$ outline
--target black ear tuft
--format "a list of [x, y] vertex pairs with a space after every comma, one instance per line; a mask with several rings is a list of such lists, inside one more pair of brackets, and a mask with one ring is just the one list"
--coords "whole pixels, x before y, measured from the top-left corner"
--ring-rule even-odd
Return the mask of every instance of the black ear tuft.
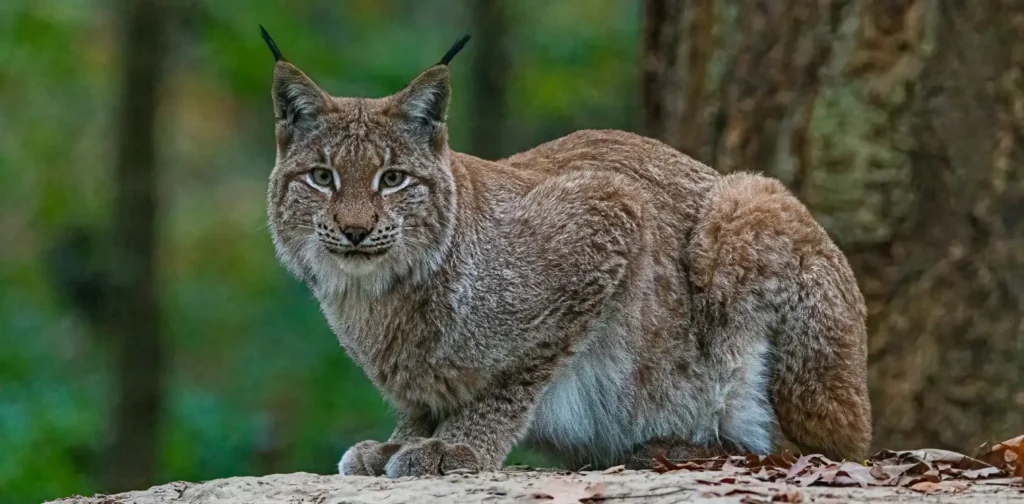
[[442, 58], [438, 64], [447, 66], [454, 57], [456, 55], [461, 51], [469, 40], [471, 35], [466, 34], [455, 42], [453, 45]]
[[282, 55], [279, 49], [276, 44], [262, 25], [260, 25], [260, 29], [262, 37], [268, 46], [272, 53], [275, 59], [275, 62], [286, 61]]

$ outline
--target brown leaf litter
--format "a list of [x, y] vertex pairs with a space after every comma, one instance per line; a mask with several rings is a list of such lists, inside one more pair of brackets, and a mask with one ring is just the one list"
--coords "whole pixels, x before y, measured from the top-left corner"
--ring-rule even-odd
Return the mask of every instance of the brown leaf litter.
[[863, 462], [833, 461], [820, 454], [797, 456], [789, 451], [765, 456], [729, 456], [681, 461], [672, 461], [659, 454], [655, 458], [652, 469], [659, 473], [679, 471], [721, 471], [726, 475], [697, 481], [707, 487], [702, 489], [704, 496], [744, 495], [742, 502], [753, 504], [763, 502], [802, 502], [803, 495], [792, 487], [823, 486], [841, 487], [860, 486], [902, 487], [924, 494], [966, 492], [975, 484], [1000, 485], [1024, 488], [1024, 435], [998, 443], [988, 450], [981, 446], [974, 457], [947, 450], [927, 449], [902, 451], [882, 450]]

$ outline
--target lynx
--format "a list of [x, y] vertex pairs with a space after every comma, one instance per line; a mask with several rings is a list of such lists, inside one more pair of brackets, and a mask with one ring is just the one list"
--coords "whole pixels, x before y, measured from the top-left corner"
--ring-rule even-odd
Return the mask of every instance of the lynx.
[[723, 175], [658, 141], [622, 131], [580, 131], [495, 162], [450, 150], [446, 122], [451, 92], [448, 65], [468, 36], [396, 94], [379, 99], [333, 97], [287, 60], [264, 30], [263, 36], [275, 57], [272, 86], [277, 152], [268, 190], [269, 225], [279, 261], [310, 289], [338, 340], [395, 410], [396, 427], [388, 441], [363, 441], [349, 448], [338, 464], [340, 474], [402, 476], [443, 474], [454, 469], [498, 470], [517, 442], [561, 458], [570, 467], [647, 466], [655, 455], [682, 458], [728, 453], [768, 454], [784, 443], [839, 459], [863, 458], [871, 440], [870, 406], [867, 394], [865, 304], [845, 257], [808, 211], [779, 181], [750, 173]]

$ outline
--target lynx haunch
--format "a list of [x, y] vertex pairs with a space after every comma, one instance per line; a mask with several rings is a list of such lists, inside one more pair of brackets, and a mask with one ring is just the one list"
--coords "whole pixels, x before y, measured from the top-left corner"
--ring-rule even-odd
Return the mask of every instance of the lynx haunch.
[[433, 475], [454, 469], [491, 470], [500, 468], [512, 447], [519, 441], [562, 458], [571, 467], [646, 466], [656, 452], [679, 459], [721, 453], [768, 453], [783, 441], [836, 458], [862, 458], [872, 437], [866, 382], [865, 305], [846, 259], [807, 210], [777, 180], [744, 173], [725, 176], [658, 141], [619, 131], [580, 131], [496, 162], [450, 150], [446, 126], [450, 92], [448, 63], [466, 39], [395, 95], [377, 99], [332, 97], [283, 56], [264, 31], [275, 58], [272, 92], [276, 121], [277, 156], [268, 191], [269, 223], [279, 260], [310, 287], [338, 340], [395, 409], [397, 426], [389, 440], [359, 442], [345, 453], [338, 466], [342, 475]]

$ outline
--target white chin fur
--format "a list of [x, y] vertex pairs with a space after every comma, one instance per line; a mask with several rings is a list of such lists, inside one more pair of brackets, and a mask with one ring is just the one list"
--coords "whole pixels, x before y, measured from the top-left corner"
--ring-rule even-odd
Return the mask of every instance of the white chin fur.
[[328, 298], [343, 294], [354, 294], [376, 296], [384, 294], [398, 282], [405, 280], [419, 282], [441, 267], [442, 249], [414, 247], [409, 249], [399, 244], [380, 257], [368, 259], [360, 258], [346, 258], [330, 253], [315, 237], [309, 236], [288, 248], [282, 246], [279, 250], [282, 261], [294, 272], [301, 272], [298, 276], [308, 281], [311, 274], [315, 281], [311, 285], [317, 298], [323, 301]]
[[398, 251], [392, 250], [380, 257], [362, 258], [357, 257], [347, 258], [328, 252], [317, 240], [308, 240], [298, 252], [297, 259], [306, 265], [316, 279], [316, 296], [321, 298], [340, 294], [347, 291], [359, 290], [376, 296], [389, 289], [397, 274], [395, 266]]
[[346, 275], [361, 277], [375, 274], [383, 267], [383, 263], [387, 260], [387, 255], [366, 258], [360, 257], [346, 257], [325, 252], [327, 256], [325, 259], [333, 261], [333, 265]]

